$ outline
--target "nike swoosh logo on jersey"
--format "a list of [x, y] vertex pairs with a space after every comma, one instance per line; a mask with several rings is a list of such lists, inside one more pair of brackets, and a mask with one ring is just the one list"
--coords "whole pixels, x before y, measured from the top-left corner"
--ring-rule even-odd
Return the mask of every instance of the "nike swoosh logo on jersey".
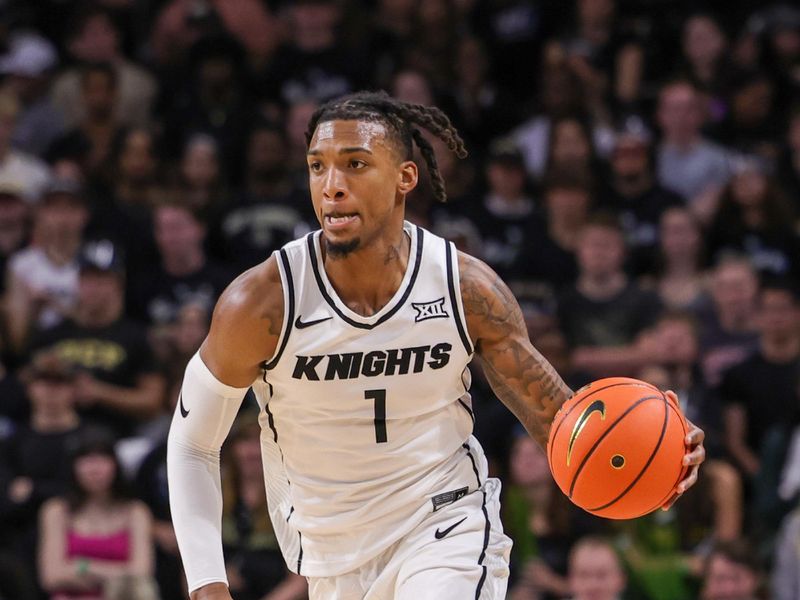
[[449, 534], [453, 529], [465, 521], [468, 517], [464, 517], [464, 518], [447, 528], [441, 531], [437, 528], [435, 532], [435, 537], [437, 540], [443, 538]]
[[182, 391], [179, 395], [179, 406], [182, 417], [184, 418], [188, 417], [190, 411], [185, 409], [182, 399]]
[[298, 316], [295, 322], [295, 327], [298, 329], [303, 329], [320, 323], [329, 320], [333, 318], [331, 316], [323, 318], [310, 321], [305, 321], [305, 322], [301, 320], [301, 316]]

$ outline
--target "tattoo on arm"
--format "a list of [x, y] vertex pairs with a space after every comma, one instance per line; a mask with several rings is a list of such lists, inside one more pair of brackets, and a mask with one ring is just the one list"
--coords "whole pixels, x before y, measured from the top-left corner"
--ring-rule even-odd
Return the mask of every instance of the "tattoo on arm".
[[533, 347], [528, 338], [527, 328], [519, 305], [511, 292], [498, 276], [482, 263], [465, 256], [461, 263], [461, 292], [468, 325], [475, 339], [477, 352], [482, 359], [485, 374], [497, 396], [509, 407], [530, 433], [542, 446], [546, 445], [552, 419], [565, 400], [571, 395], [571, 391], [547, 360]]

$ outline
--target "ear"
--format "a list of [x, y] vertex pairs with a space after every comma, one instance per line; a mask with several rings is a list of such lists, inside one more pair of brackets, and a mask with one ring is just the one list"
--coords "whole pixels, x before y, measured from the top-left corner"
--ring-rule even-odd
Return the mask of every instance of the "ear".
[[398, 179], [397, 188], [398, 192], [404, 196], [411, 192], [417, 185], [418, 181], [418, 168], [415, 162], [411, 161], [404, 161], [400, 166], [398, 174]]

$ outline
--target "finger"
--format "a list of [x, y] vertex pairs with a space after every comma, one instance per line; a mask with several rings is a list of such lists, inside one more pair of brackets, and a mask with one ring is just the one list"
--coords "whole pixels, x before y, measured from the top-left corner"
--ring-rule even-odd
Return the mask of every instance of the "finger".
[[692, 451], [684, 456], [683, 461], [683, 466], [697, 465], [701, 464], [705, 460], [706, 452], [703, 445], [698, 446]]
[[673, 391], [668, 389], [665, 393], [668, 399], [678, 406], [680, 406], [680, 403], [677, 394]]
[[678, 484], [677, 491], [679, 494], [683, 494], [687, 490], [696, 483], [698, 475], [699, 468], [696, 464], [690, 471], [688, 476], [682, 481]]
[[661, 506], [662, 510], [666, 511], [670, 509], [679, 498], [680, 498], [681, 494], [677, 492], [676, 492]]
[[700, 444], [704, 441], [705, 436], [705, 432], [701, 429], [690, 422], [687, 422], [691, 428], [686, 437], [686, 443], [688, 446], [692, 446]]

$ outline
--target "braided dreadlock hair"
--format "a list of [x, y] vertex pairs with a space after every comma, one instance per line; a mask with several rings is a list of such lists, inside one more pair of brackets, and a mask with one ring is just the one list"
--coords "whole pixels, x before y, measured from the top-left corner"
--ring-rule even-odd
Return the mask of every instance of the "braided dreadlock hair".
[[353, 120], [382, 123], [396, 137], [404, 152], [406, 161], [413, 158], [413, 144], [416, 143], [427, 165], [435, 199], [441, 202], [447, 201], [444, 181], [439, 171], [434, 151], [431, 145], [416, 126], [426, 129], [446, 143], [449, 149], [460, 158], [467, 157], [467, 151], [463, 141], [447, 116], [439, 108], [404, 102], [392, 98], [385, 92], [372, 92], [362, 91], [329, 101], [318, 108], [311, 117], [305, 135], [307, 145], [310, 145], [311, 139], [319, 123], [334, 120]]

